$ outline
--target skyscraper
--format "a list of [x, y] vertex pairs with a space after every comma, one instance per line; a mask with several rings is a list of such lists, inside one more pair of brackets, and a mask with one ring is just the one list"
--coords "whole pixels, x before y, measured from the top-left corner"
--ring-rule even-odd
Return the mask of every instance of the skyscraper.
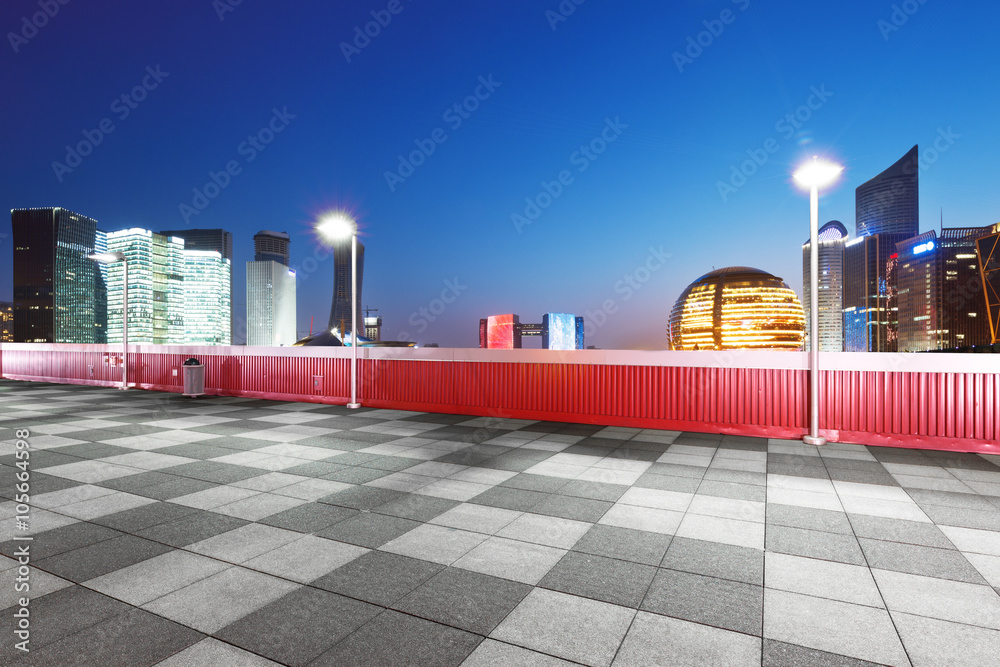
[[898, 308], [896, 300], [896, 280], [895, 271], [898, 260], [895, 244], [911, 237], [903, 234], [877, 234], [853, 239], [845, 244], [843, 270], [843, 328], [844, 352], [897, 352], [898, 324]]
[[[164, 236], [145, 229], [133, 228], [107, 233], [108, 252], [123, 252], [127, 259], [128, 273], [128, 334], [130, 343], [175, 344], [185, 343], [184, 306], [184, 242], [181, 238]], [[113, 343], [122, 341], [123, 282], [125, 266], [123, 262], [112, 262], [107, 265], [108, 342]]]
[[192, 344], [231, 345], [231, 263], [218, 252], [186, 249], [183, 251], [184, 261], [184, 311], [185, 341]]
[[989, 232], [977, 239], [976, 243], [980, 275], [983, 285], [983, 299], [982, 303], [987, 309], [992, 344], [1000, 343], [1000, 223], [992, 226]]
[[13, 327], [13, 312], [14, 314], [13, 304], [9, 302], [0, 302], [0, 342], [14, 342]]
[[[825, 224], [818, 232], [818, 330], [819, 350], [825, 352], [838, 352], [843, 350], [843, 271], [844, 249], [848, 234], [846, 227], [839, 221], [834, 220]], [[811, 242], [807, 239], [803, 246], [803, 304], [806, 320], [807, 351], [812, 342], [808, 340], [811, 317]]]
[[[333, 244], [334, 271], [333, 300], [328, 328], [337, 330], [343, 334], [351, 331], [352, 269], [352, 244], [350, 239]], [[359, 336], [363, 333], [364, 329], [362, 311], [362, 294], [364, 263], [364, 245], [358, 240], [357, 245], [357, 300], [355, 304], [355, 314]]]
[[295, 272], [277, 261], [255, 261], [246, 263], [247, 315], [247, 346], [268, 346], [291, 345], [297, 341], [296, 320], [296, 293]]
[[57, 207], [52, 208], [16, 209], [11, 211], [14, 248], [13, 254], [14, 340], [18, 342], [95, 343], [95, 261], [87, 258], [95, 249], [97, 220]]
[[894, 164], [856, 189], [856, 232], [859, 237], [882, 233], [899, 234], [909, 238], [919, 233], [918, 147], [916, 145]]
[[[160, 231], [160, 235], [177, 237], [184, 240], [185, 250], [206, 251], [218, 252], [222, 258], [229, 261], [229, 280], [230, 288], [229, 301], [230, 305], [234, 304], [234, 296], [232, 291], [233, 281], [232, 271], [233, 267], [233, 237], [231, 233], [223, 229], [188, 229]], [[233, 335], [233, 318], [232, 307], [230, 307], [229, 319], [231, 323], [230, 334], [230, 341]]]
[[909, 352], [951, 349], [990, 343], [989, 318], [983, 307], [982, 284], [977, 261], [975, 240], [989, 232], [989, 227], [941, 229], [940, 238], [933, 230], [898, 243], [896, 247], [899, 255], [898, 279], [899, 352]]
[[275, 261], [288, 267], [290, 255], [289, 250], [290, 242], [290, 238], [287, 233], [264, 230], [259, 232], [253, 237], [255, 250], [255, 261]]

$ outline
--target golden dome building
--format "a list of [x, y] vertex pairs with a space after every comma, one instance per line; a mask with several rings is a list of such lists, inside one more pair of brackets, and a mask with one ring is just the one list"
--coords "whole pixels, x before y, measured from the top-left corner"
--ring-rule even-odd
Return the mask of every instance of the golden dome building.
[[712, 271], [700, 277], [684, 290], [674, 305], [670, 316], [668, 334], [670, 350], [778, 349], [793, 350], [802, 349], [805, 332], [805, 314], [797, 295], [780, 278], [759, 269], [748, 267], [729, 267]]

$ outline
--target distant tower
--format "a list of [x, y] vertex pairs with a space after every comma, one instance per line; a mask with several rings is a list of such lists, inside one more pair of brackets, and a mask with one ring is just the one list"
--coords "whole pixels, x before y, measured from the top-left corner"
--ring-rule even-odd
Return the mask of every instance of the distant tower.
[[907, 238], [915, 236], [919, 233], [918, 168], [918, 147], [915, 145], [893, 165], [856, 189], [856, 232], [859, 237], [883, 233], [903, 235]]
[[289, 254], [290, 238], [287, 233], [264, 230], [259, 232], [253, 237], [255, 250], [255, 261], [274, 261], [287, 266], [289, 265]]
[[[352, 268], [352, 259], [351, 240], [337, 242], [333, 246], [334, 269], [333, 299], [328, 329], [335, 328], [343, 334], [351, 330]], [[355, 304], [355, 314], [359, 336], [363, 335], [365, 330], [362, 312], [362, 294], [364, 263], [364, 246], [360, 240], [357, 243], [357, 300]], [[341, 323], [344, 324], [341, 332]]]
[[[818, 330], [819, 350], [825, 352], [843, 352], [843, 270], [844, 248], [848, 234], [846, 227], [839, 221], [834, 220], [825, 224], [818, 232], [818, 264], [819, 268], [818, 281], [818, 307], [819, 311]], [[810, 329], [811, 278], [810, 273], [810, 259], [811, 245], [808, 239], [803, 245], [803, 306], [805, 310], [807, 339], [806, 350], [810, 349], [812, 342], [807, 340]]]
[[295, 272], [279, 262], [269, 260], [246, 262], [247, 346], [271, 346], [292, 345], [297, 341], [296, 320], [296, 291]]
[[233, 237], [232, 233], [223, 229], [217, 228], [215, 229], [193, 229], [169, 230], [158, 232], [162, 235], [178, 237], [184, 240], [185, 250], [204, 251], [211, 251], [218, 252], [222, 258], [229, 261], [229, 271], [228, 282], [230, 286], [229, 300], [230, 304], [230, 311], [228, 317], [230, 321], [230, 328], [229, 339], [232, 340], [234, 332], [235, 319], [232, 312], [232, 306], [235, 302], [233, 288]]

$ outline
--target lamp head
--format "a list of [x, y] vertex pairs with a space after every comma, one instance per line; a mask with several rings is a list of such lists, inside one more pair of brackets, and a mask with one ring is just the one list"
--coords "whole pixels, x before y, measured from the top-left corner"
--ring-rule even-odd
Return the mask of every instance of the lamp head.
[[817, 156], [813, 156], [813, 160], [803, 165], [795, 172], [793, 176], [797, 183], [806, 188], [821, 187], [828, 185], [835, 181], [843, 170], [843, 166], [839, 165], [823, 160], [819, 160]]
[[351, 217], [344, 213], [340, 212], [335, 212], [321, 218], [316, 226], [316, 230], [322, 239], [331, 242], [348, 239], [357, 232], [357, 224]]
[[107, 263], [117, 261], [123, 261], [127, 259], [123, 252], [108, 252], [106, 253], [97, 253], [86, 255], [90, 259], [95, 260], [103, 263]]

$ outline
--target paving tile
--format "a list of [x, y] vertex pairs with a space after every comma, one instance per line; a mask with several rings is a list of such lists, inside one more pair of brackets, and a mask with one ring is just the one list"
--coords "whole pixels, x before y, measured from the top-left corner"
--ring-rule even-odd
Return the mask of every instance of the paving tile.
[[994, 556], [967, 552], [963, 552], [966, 558], [979, 572], [989, 584], [995, 588], [1000, 588], [1000, 556]]
[[766, 523], [804, 529], [853, 535], [854, 530], [847, 514], [842, 511], [832, 511], [777, 504], [769, 502], [767, 506]]
[[919, 574], [958, 581], [980, 584], [985, 582], [978, 572], [959, 551], [952, 549], [940, 549], [915, 545], [862, 538], [858, 540], [865, 554], [869, 567], [913, 574]]
[[251, 521], [259, 520], [279, 512], [304, 504], [305, 500], [269, 493], [261, 493], [245, 499], [212, 508], [212, 511], [223, 514]]
[[661, 567], [760, 586], [764, 584], [764, 564], [765, 556], [763, 550], [741, 546], [674, 536], [660, 565]]
[[282, 663], [295, 666], [306, 665], [352, 632], [371, 620], [382, 611], [380, 607], [329, 592], [306, 587], [293, 591], [220, 630], [216, 636], [239, 647]]
[[37, 566], [55, 575], [77, 583], [83, 582], [162, 554], [172, 549], [170, 547], [131, 535], [119, 537], [99, 542], [57, 555], [39, 560]]
[[[18, 566], [17, 561], [9, 559], [0, 559], [0, 573], [9, 584], [0, 589], [0, 610], [7, 610], [17, 605], [26, 592], [30, 592], [30, 600], [33, 601], [60, 590], [73, 586], [73, 582], [55, 576], [36, 568], [29, 571], [29, 591], [18, 590], [19, 585], [24, 582], [17, 581], [21, 574], [15, 571]], [[10, 565], [9, 570], [3, 570], [9, 561]], [[6, 616], [13, 618], [13, 610]]]
[[890, 610], [982, 627], [995, 630], [1000, 629], [1000, 596], [989, 586], [947, 580], [934, 577], [914, 575], [878, 569], [872, 571], [887, 606]]
[[547, 493], [555, 492], [569, 484], [569, 480], [562, 478], [557, 478], [541, 475], [537, 475], [526, 473], [521, 473], [500, 484], [501, 487], [507, 487]]
[[[31, 601], [30, 614], [34, 620], [30, 628], [30, 648], [32, 653], [48, 645], [70, 636], [103, 621], [125, 613], [129, 608], [126, 604], [80, 586], [73, 585]], [[13, 614], [5, 615], [2, 622], [3, 631], [12, 638], [15, 625]]]
[[762, 628], [763, 589], [759, 586], [668, 569], [661, 569], [657, 573], [642, 604], [642, 610], [753, 635], [760, 636]]
[[656, 572], [656, 567], [595, 555], [571, 551], [564, 556], [537, 585], [541, 587], [602, 601], [626, 607], [637, 608], [642, 601]]
[[486, 535], [457, 529], [424, 524], [382, 545], [381, 550], [446, 565], [450, 565], [487, 539]]
[[413, 494], [406, 494], [399, 498], [378, 506], [377, 513], [384, 514], [425, 522], [458, 505], [458, 501]]
[[531, 510], [537, 505], [550, 496], [546, 493], [500, 486], [495, 486], [472, 498], [469, 502], [487, 506], [494, 507], [522, 512]]
[[764, 550], [764, 524], [755, 522], [734, 519], [706, 516], [687, 513], [675, 532], [677, 536], [735, 545]]
[[842, 655], [829, 653], [770, 639], [764, 639], [761, 667], [879, 667], [874, 663]]
[[867, 565], [865, 558], [857, 539], [852, 535], [848, 535], [781, 526], [768, 526], [766, 534], [766, 551], [840, 562], [856, 565]]
[[672, 538], [663, 534], [607, 525], [595, 525], [571, 548], [575, 551], [654, 566], [659, 565]]
[[211, 635], [244, 616], [297, 589], [300, 585], [240, 567], [231, 567], [223, 571], [145, 604], [142, 608]]
[[770, 589], [764, 589], [764, 637], [770, 639], [887, 665], [907, 666], [909, 662], [887, 610]]
[[954, 547], [945, 535], [936, 525], [918, 522], [857, 514], [849, 515], [856, 535], [860, 538], [869, 538], [932, 547], [950, 549]]
[[614, 667], [643, 667], [649, 665], [674, 665], [688, 667], [700, 667], [704, 665], [758, 665], [761, 653], [761, 638], [678, 619], [640, 611], [637, 615], [613, 663]]
[[613, 506], [612, 502], [566, 496], [561, 494], [550, 494], [543, 500], [530, 508], [532, 513], [541, 514], [590, 523], [596, 522]]
[[362, 512], [352, 517], [344, 520], [316, 532], [317, 536], [368, 548], [377, 548], [390, 541], [420, 526], [419, 522], [388, 515], [366, 512]]
[[207, 511], [196, 511], [196, 512], [168, 522], [140, 530], [136, 535], [175, 547], [183, 547], [232, 530], [247, 525], [247, 521]]
[[276, 513], [259, 520], [258, 523], [294, 531], [306, 533], [314, 533], [358, 514], [358, 510], [319, 503], [305, 503], [284, 511]]
[[382, 606], [391, 606], [429, 579], [442, 570], [444, 566], [421, 560], [379, 551], [371, 551], [355, 559], [324, 576], [311, 582], [312, 586]]
[[494, 536], [487, 539], [453, 562], [456, 567], [527, 584], [537, 584], [554, 565], [566, 554], [565, 550], [542, 545]]
[[307, 535], [287, 544], [262, 554], [243, 563], [244, 567], [260, 571], [301, 583], [308, 583], [367, 553], [368, 549], [325, 539], [315, 536]]
[[762, 503], [766, 502], [767, 494], [766, 487], [753, 484], [726, 482], [706, 479], [702, 480], [696, 492], [700, 495], [734, 499]]
[[221, 667], [280, 667], [279, 664], [239, 648], [212, 638], [206, 638], [175, 654], [162, 662], [157, 663], [156, 667], [202, 667], [206, 665]]
[[703, 495], [699, 493], [692, 498], [687, 512], [695, 514], [763, 523], [765, 518], [765, 503], [743, 500]]
[[392, 606], [397, 610], [481, 635], [488, 635], [531, 590], [531, 586], [458, 568], [451, 567], [443, 570], [425, 582]]
[[635, 611], [614, 605], [547, 590], [536, 588], [521, 602], [493, 632], [490, 637], [558, 657], [597, 667], [605, 667], [610, 665], [635, 615]]
[[684, 515], [679, 512], [630, 505], [616, 504], [607, 511], [598, 522], [598, 524], [671, 535], [675, 533]]
[[242, 563], [262, 554], [302, 538], [299, 533], [269, 526], [251, 523], [246, 525], [186, 546], [187, 550], [231, 563]]
[[398, 491], [367, 486], [359, 486], [340, 491], [318, 499], [318, 502], [361, 510], [369, 510], [377, 508], [381, 505], [401, 498], [404, 494]]
[[[40, 559], [46, 557], [53, 556], [114, 538], [124, 536], [120, 531], [86, 522], [78, 522], [49, 530], [36, 535], [30, 547], [32, 558]], [[12, 540], [0, 545], [0, 552], [11, 556], [17, 548], [23, 546], [23, 542]]]
[[493, 535], [521, 516], [522, 512], [468, 503], [462, 503], [430, 520], [428, 523]]
[[647, 472], [637, 479], [632, 486], [634, 488], [645, 488], [694, 494], [702, 483], [701, 478], [693, 477], [681, 477], [670, 475], [654, 474]]
[[1000, 631], [924, 617], [897, 612], [892, 615], [914, 667], [936, 667], [944, 665], [952, 665], [966, 667], [995, 667], [1000, 650]]
[[310, 667], [318, 667], [368, 664], [386, 667], [425, 665], [429, 667], [447, 667], [459, 665], [476, 647], [482, 639], [477, 635], [412, 616], [389, 610], [382, 613], [369, 623], [338, 643], [312, 663]]
[[996, 556], [1000, 556], [1000, 532], [949, 526], [941, 526], [942, 531], [956, 547], [962, 551]]
[[531, 665], [535, 667], [571, 667], [576, 664], [548, 655], [520, 647], [490, 639], [485, 639], [465, 661], [461, 663], [461, 667], [494, 667], [498, 665]]
[[87, 586], [104, 594], [135, 606], [140, 606], [183, 587], [227, 569], [231, 565], [209, 558], [180, 550], [174, 550], [85, 582]]
[[854, 604], [884, 608], [882, 596], [870, 570], [866, 567], [836, 562], [775, 553], [766, 553], [765, 584], [767, 588], [826, 598]]
[[261, 494], [257, 491], [226, 485], [218, 485], [218, 486], [191, 494], [173, 498], [170, 502], [198, 509], [208, 510]]

